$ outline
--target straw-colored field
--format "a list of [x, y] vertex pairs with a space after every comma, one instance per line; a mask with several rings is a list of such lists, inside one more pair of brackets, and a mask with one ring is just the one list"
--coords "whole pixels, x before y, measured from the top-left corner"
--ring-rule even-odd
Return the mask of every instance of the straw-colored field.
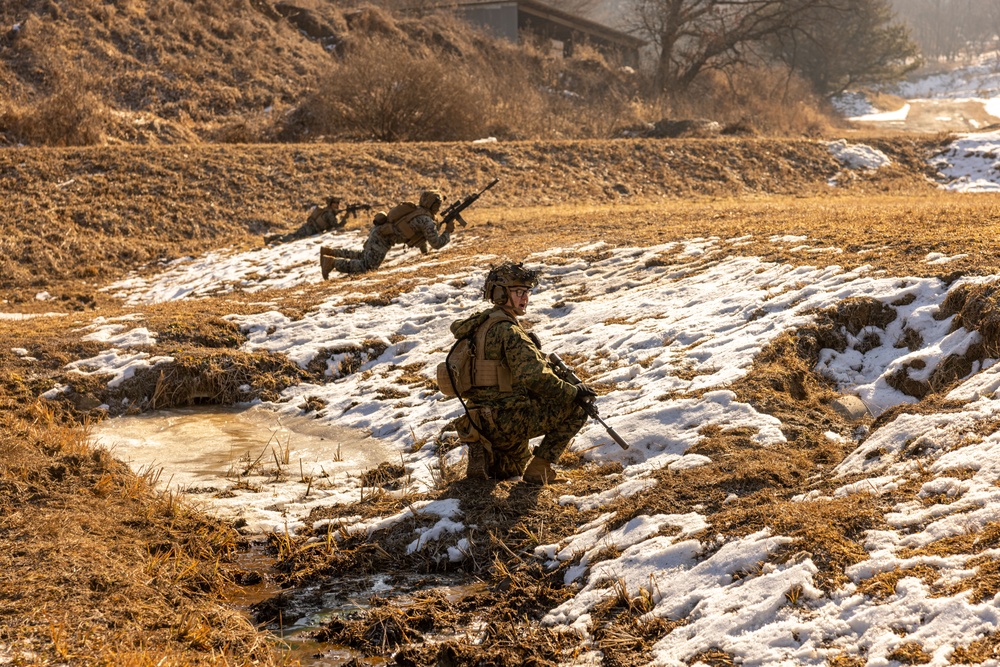
[[[7, 313], [60, 313], [28, 320], [0, 319], [0, 660], [21, 664], [277, 664], [283, 659], [267, 635], [225, 604], [225, 587], [254, 577], [236, 563], [237, 533], [150, 487], [151, 475], [138, 475], [86, 443], [86, 423], [101, 416], [87, 401], [37, 399], [58, 382], [74, 384], [74, 395], [103, 399], [108, 390], [100, 378], [70, 377], [64, 365], [100, 352], [100, 343], [81, 341], [77, 330], [99, 318], [140, 312], [150, 329], [164, 333], [149, 352], [177, 357], [171, 388], [152, 380], [131, 385], [133, 399], [158, 393], [160, 408], [184, 403], [186, 377], [237, 374], [266, 396], [302, 379], [322, 382], [322, 370], [298, 369], [276, 354], [240, 352], [241, 332], [221, 316], [275, 308], [295, 318], [334, 293], [366, 292], [370, 299], [390, 298], [411, 286], [377, 275], [268, 292], [265, 306], [249, 304], [242, 294], [127, 308], [100, 288], [132, 271], [154, 272], [158, 261], [223, 247], [260, 247], [262, 234], [297, 228], [309, 204], [336, 190], [354, 200], [385, 204], [433, 184], [453, 196], [471, 193], [494, 175], [502, 179], [467, 215], [470, 224], [449, 260], [452, 274], [475, 269], [483, 253], [520, 259], [535, 251], [601, 241], [613, 245], [647, 246], [685, 238], [743, 239], [738, 252], [786, 264], [872, 266], [898, 277], [997, 273], [1000, 196], [948, 194], [927, 181], [922, 159], [939, 140], [873, 139], [898, 162], [880, 174], [842, 177], [844, 188], [827, 185], [841, 170], [817, 142], [750, 139], [667, 143], [634, 141], [493, 145], [218, 147], [76, 150], [7, 150], [0, 152], [0, 186], [11, 195], [0, 214], [0, 302]], [[683, 512], [703, 503], [716, 530], [745, 535], [766, 525], [799, 541], [796, 550], [812, 553], [824, 588], [843, 583], [843, 567], [860, 559], [863, 530], [878, 526], [892, 496], [837, 499], [803, 511], [787, 499], [817, 485], [807, 480], [817, 462], [837, 463], [848, 451], [817, 436], [838, 418], [827, 405], [831, 392], [787, 339], [778, 339], [757, 361], [749, 376], [730, 388], [743, 400], [779, 417], [802, 435], [783, 448], [755, 451], [740, 431], [708, 431], [702, 446], [713, 465], [662, 477], [657, 498], [617, 503], [619, 513]], [[499, 665], [527, 659], [504, 646], [530, 638], [535, 664], [549, 664], [569, 642], [533, 623], [568, 594], [525, 556], [535, 546], [574, 529], [554, 493], [501, 485], [487, 498], [453, 473], [450, 493], [468, 503], [467, 514], [493, 537], [465, 567], [491, 587], [460, 609], [443, 601], [426, 601], [427, 613], [457, 622], [480, 614], [496, 618], [497, 630], [487, 649]], [[339, 551], [276, 538], [273, 543], [289, 583], [351, 571], [416, 567], [372, 546], [350, 541]], [[622, 599], [595, 612], [608, 622], [598, 637], [613, 664], [641, 664], [649, 643], [673, 629], [668, 622], [644, 620], [642, 602], [623, 593]], [[375, 655], [370, 627], [392, 621], [411, 632], [421, 621], [400, 610], [384, 610], [329, 633]], [[398, 499], [379, 498], [331, 514], [378, 516], [399, 507]], [[724, 504], [717, 487], [737, 475], [750, 486], [740, 503]], [[602, 470], [577, 473], [575, 483], [597, 490]], [[424, 664], [433, 659], [414, 643], [404, 664]], [[926, 263], [927, 254], [964, 255], [943, 267]], [[996, 586], [972, 579], [969, 585], [992, 595]], [[441, 265], [415, 270], [414, 278], [438, 274]], [[870, 595], [882, 594], [873, 580]]]

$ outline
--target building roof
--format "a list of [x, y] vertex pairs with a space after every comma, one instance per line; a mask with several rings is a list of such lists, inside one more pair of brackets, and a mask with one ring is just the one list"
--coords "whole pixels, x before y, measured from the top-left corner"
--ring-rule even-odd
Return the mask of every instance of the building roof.
[[460, 2], [437, 6], [442, 7], [467, 8], [483, 8], [516, 5], [519, 11], [531, 16], [547, 20], [570, 29], [591, 34], [608, 41], [618, 43], [633, 48], [638, 48], [646, 44], [646, 41], [624, 32], [616, 30], [605, 25], [559, 9], [535, 0], [486, 0], [482, 1]]

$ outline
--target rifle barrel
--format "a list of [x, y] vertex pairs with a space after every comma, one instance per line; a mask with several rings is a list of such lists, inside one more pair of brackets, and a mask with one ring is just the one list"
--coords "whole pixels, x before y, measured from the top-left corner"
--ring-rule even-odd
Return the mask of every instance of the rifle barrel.
[[612, 438], [622, 449], [627, 450], [629, 449], [629, 444], [610, 426], [598, 415], [590, 415], [601, 424]]

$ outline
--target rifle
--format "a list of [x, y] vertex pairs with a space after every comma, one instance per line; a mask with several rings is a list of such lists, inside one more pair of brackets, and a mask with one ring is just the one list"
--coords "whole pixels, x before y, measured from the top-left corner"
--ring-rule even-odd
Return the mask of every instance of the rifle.
[[[595, 401], [588, 403], [582, 401], [578, 403], [584, 410], [589, 417], [600, 423], [615, 442], [623, 449], [629, 449], [629, 444], [610, 426], [600, 417]], [[556, 375], [565, 381], [575, 385], [583, 382], [563, 361], [556, 353], [549, 353], [548, 359]]]
[[333, 211], [334, 216], [343, 213], [345, 222], [350, 217], [356, 217], [359, 211], [367, 211], [372, 209], [374, 205], [363, 203], [358, 203], [354, 204], [350, 204], [341, 209]]
[[463, 227], [467, 226], [467, 223], [460, 213], [477, 201], [480, 196], [499, 182], [500, 178], [494, 178], [490, 183], [477, 193], [472, 194], [465, 198], [454, 202], [446, 209], [442, 212], [442, 219], [438, 226], [446, 225], [454, 221], [458, 221], [459, 225]]

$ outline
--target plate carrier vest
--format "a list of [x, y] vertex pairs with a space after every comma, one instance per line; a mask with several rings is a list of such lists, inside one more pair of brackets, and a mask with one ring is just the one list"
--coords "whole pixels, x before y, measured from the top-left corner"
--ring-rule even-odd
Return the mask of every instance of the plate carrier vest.
[[488, 332], [493, 326], [503, 321], [517, 324], [516, 320], [503, 310], [497, 309], [479, 326], [473, 335], [460, 340], [455, 344], [444, 362], [440, 363], [437, 368], [437, 380], [439, 388], [445, 396], [451, 397], [456, 396], [463, 397], [469, 391], [475, 388], [496, 387], [503, 393], [512, 393], [512, 375], [509, 367], [502, 360], [490, 360], [485, 358], [485, 339]]

